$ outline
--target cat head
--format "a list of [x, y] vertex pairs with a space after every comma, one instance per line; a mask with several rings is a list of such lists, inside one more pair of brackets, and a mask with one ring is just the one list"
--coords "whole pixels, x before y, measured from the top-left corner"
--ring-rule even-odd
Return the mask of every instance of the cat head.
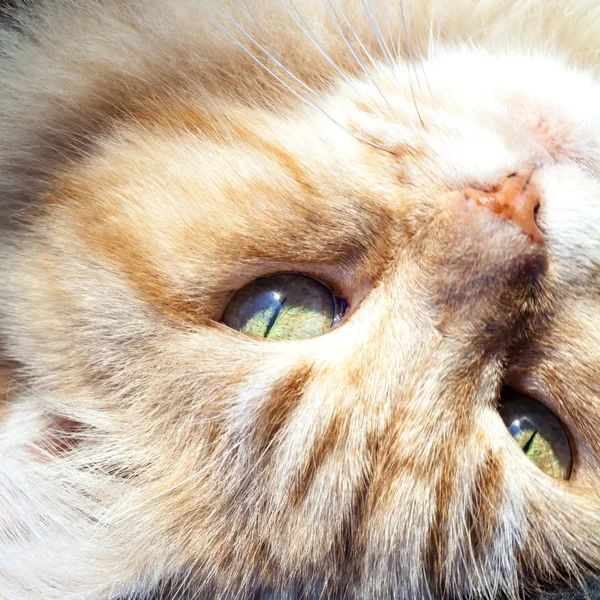
[[[21, 597], [106, 598], [178, 580], [192, 592], [226, 597], [263, 590], [369, 598], [515, 595], [523, 584], [545, 579], [580, 578], [600, 567], [599, 321], [597, 283], [600, 254], [600, 88], [590, 63], [551, 6], [532, 32], [487, 8], [488, 38], [481, 37], [482, 15], [466, 3], [436, 22], [435, 6], [419, 2], [405, 18], [391, 7], [303, 3], [297, 7], [180, 5], [89, 3], [77, 7], [61, 2], [46, 3], [34, 17], [19, 13], [21, 32], [2, 33], [6, 52], [0, 67], [8, 85], [2, 97], [3, 236], [1, 242], [0, 339], [6, 395], [3, 407], [0, 565], [6, 573], [6, 590]], [[567, 26], [587, 33], [583, 2]], [[409, 23], [413, 45], [399, 53], [393, 48]], [[546, 443], [539, 456], [527, 454], [536, 434]], [[556, 46], [552, 52], [540, 40], [553, 34]], [[440, 43], [429, 29], [440, 21]]]

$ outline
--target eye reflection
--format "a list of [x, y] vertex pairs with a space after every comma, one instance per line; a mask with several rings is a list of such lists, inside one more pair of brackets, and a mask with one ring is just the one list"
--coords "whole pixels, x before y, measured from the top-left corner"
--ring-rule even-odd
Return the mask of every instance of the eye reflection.
[[542, 404], [530, 397], [520, 393], [510, 387], [503, 387], [500, 398], [499, 412], [510, 433], [528, 458], [545, 473], [557, 479], [569, 479], [572, 468], [572, 453], [566, 432], [559, 419]]
[[257, 279], [238, 291], [232, 298], [223, 315], [223, 322], [230, 327], [252, 337], [267, 338], [275, 340], [301, 340], [319, 336], [328, 332], [343, 315], [347, 306], [346, 301], [338, 297], [328, 288], [320, 282], [310, 277], [300, 274], [276, 274]]

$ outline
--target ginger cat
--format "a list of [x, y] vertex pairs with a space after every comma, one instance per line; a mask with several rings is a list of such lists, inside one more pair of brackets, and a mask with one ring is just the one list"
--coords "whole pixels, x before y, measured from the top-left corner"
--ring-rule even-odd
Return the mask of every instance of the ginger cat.
[[519, 597], [540, 583], [584, 582], [600, 570], [600, 12], [596, 0], [455, 0], [72, 0], [42, 0], [6, 8], [0, 43], [0, 596], [8, 600], [335, 598], [363, 600]]

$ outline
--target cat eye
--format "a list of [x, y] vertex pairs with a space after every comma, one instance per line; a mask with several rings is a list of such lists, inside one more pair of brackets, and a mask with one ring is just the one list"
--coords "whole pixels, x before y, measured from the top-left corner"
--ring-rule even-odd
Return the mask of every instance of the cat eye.
[[569, 479], [573, 462], [571, 449], [565, 429], [558, 418], [540, 402], [509, 387], [503, 387], [500, 397], [499, 412], [510, 433], [528, 458], [538, 467], [547, 474], [558, 479]]
[[298, 340], [316, 337], [327, 333], [343, 315], [347, 307], [347, 302], [337, 296], [322, 283], [308, 276], [299, 274], [277, 274], [257, 279], [236, 292], [226, 308], [222, 321], [230, 327], [250, 336], [278, 340]]

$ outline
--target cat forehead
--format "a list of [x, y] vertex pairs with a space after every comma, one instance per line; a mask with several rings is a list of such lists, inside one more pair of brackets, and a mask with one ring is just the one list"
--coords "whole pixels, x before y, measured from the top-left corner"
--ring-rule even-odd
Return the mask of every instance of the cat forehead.
[[[332, 92], [322, 107], [296, 104], [278, 112], [222, 100], [207, 103], [192, 96], [149, 103], [124, 112], [110, 141], [101, 145], [99, 167], [90, 170], [88, 162], [76, 175], [81, 179], [99, 179], [96, 188], [121, 189], [120, 199], [149, 190], [154, 196], [144, 198], [145, 210], [164, 212], [165, 201], [174, 202], [173, 194], [181, 194], [177, 202], [187, 201], [190, 218], [195, 206], [209, 212], [212, 205], [259, 208], [268, 195], [279, 204], [305, 212], [321, 203], [348, 211], [347, 218], [354, 218], [348, 199], [359, 197], [366, 206], [391, 208], [402, 204], [398, 183], [420, 190], [423, 196], [475, 185], [494, 185], [503, 174], [545, 162], [576, 162], [597, 174], [600, 170], [600, 154], [595, 134], [600, 128], [600, 87], [590, 78], [547, 58], [526, 56], [496, 57], [483, 52], [446, 52], [420, 66], [420, 72], [382, 66], [374, 76], [344, 80], [337, 92]], [[302, 206], [292, 198], [312, 198]], [[120, 167], [128, 163], [126, 178]]]
[[[345, 95], [351, 100], [345, 102], [350, 122], [374, 143], [401, 154], [404, 148], [419, 149], [418, 155], [423, 159], [422, 178], [459, 186], [478, 180], [483, 184], [493, 182], [500, 169], [509, 170], [524, 163], [576, 162], [596, 175], [600, 174], [600, 148], [598, 143], [600, 87], [594, 78], [546, 55], [538, 54], [493, 55], [482, 50], [439, 51], [434, 58], [395, 69], [381, 68], [375, 76], [345, 87]], [[437, 164], [436, 170], [429, 168], [434, 160]]]
[[[157, 269], [174, 274], [183, 282], [197, 277], [198, 264], [216, 261], [232, 273], [249, 262], [256, 266], [248, 272], [259, 277], [264, 269], [316, 265], [362, 265], [360, 279], [376, 276], [388, 247], [402, 246], [404, 239], [445, 208], [445, 195], [467, 187], [494, 186], [502, 177], [527, 165], [575, 163], [594, 173], [600, 161], [595, 132], [600, 128], [597, 105], [598, 87], [592, 79], [550, 59], [523, 55], [499, 57], [482, 52], [446, 52], [422, 65], [419, 81], [414, 72], [381, 66], [374, 76], [343, 80], [330, 94], [321, 111], [297, 101], [276, 111], [231, 100], [199, 102], [197, 95], [167, 95], [163, 101], [139, 105], [116, 122], [113, 134], [99, 144], [92, 158], [67, 174], [52, 197], [65, 199], [80, 237], [123, 267], [134, 264], [141, 280]], [[589, 209], [574, 210], [550, 176], [555, 189], [553, 202], [570, 239], [581, 223], [589, 222]], [[555, 237], [564, 262], [573, 262], [573, 249], [561, 244], [562, 233]], [[586, 255], [596, 257], [596, 231], [585, 241]], [[588, 180], [581, 182], [580, 196], [594, 195], [595, 186]], [[568, 180], [577, 183], [582, 177], [578, 172]], [[546, 222], [556, 222], [552, 212]]]
[[[386, 186], [385, 171], [392, 163], [375, 150], [395, 155], [413, 187], [462, 188], [475, 182], [492, 185], [503, 172], [515, 170], [524, 163], [538, 163], [547, 159], [578, 162], [596, 174], [600, 172], [600, 154], [596, 135], [599, 125], [600, 86], [592, 78], [547, 57], [524, 55], [497, 57], [480, 50], [439, 52], [435, 59], [412, 65], [380, 65], [375, 74], [356, 79], [341, 75], [339, 91], [329, 93], [322, 104], [293, 99], [291, 105], [275, 111], [226, 100], [191, 97], [173, 99], [169, 94], [161, 101], [124, 108], [122, 122], [129, 131], [123, 136], [126, 152], [116, 151], [120, 158], [167, 164], [174, 178], [177, 170], [208, 183], [262, 179], [274, 183], [289, 178], [306, 189], [309, 177], [312, 187], [329, 188], [350, 179], [354, 187]], [[160, 135], [146, 136], [142, 130], [128, 127], [132, 122]], [[360, 147], [365, 141], [371, 148]]]

